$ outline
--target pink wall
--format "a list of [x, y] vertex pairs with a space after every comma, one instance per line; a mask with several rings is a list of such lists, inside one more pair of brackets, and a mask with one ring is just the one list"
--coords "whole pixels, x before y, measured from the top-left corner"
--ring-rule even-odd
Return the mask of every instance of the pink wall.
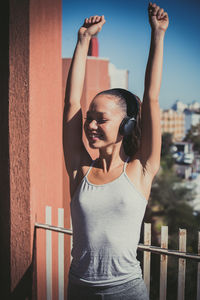
[[[62, 157], [62, 71], [61, 48], [61, 24], [62, 20], [61, 11], [61, 0], [30, 0], [30, 68], [29, 72], [30, 92], [30, 163], [30, 193], [31, 215], [31, 222], [32, 228], [35, 221], [35, 214], [38, 222], [45, 223], [44, 213], [46, 205], [52, 206], [53, 214], [52, 223], [57, 226], [57, 208], [62, 206], [63, 202], [62, 197], [62, 170], [63, 166]], [[37, 230], [37, 275], [38, 299], [45, 299], [45, 231]], [[53, 299], [58, 299], [57, 292], [58, 267], [56, 258], [57, 256], [57, 234], [53, 234], [53, 264], [52, 269], [53, 291]]]

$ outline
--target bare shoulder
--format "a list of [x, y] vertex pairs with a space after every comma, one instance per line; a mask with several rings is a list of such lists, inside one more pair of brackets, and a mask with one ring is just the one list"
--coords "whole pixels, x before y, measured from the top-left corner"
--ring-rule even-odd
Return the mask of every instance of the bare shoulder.
[[72, 196], [76, 190], [78, 186], [86, 174], [93, 161], [89, 153], [85, 151], [84, 151], [79, 159], [80, 162], [79, 163], [77, 166], [77, 168], [70, 174], [68, 174], [69, 176], [70, 190], [71, 198]]
[[130, 160], [127, 165], [126, 170], [127, 175], [136, 188], [147, 200], [149, 199], [152, 183], [154, 176], [151, 174], [147, 172], [147, 171], [142, 164], [139, 158], [134, 158]]

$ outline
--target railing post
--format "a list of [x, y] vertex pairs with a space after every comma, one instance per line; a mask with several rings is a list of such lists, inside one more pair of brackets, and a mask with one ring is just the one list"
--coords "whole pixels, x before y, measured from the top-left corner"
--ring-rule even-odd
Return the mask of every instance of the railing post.
[[[46, 294], [47, 300], [51, 300], [52, 298], [52, 233], [50, 230], [46, 230]], [[52, 213], [51, 208], [50, 206], [46, 206], [46, 210], [45, 223], [49, 225], [53, 224], [52, 223], [52, 217], [51, 219]]]
[[[200, 300], [200, 262], [198, 263], [198, 267], [197, 271], [198, 269], [197, 273], [198, 271], [197, 276], [197, 300]], [[198, 255], [200, 255], [200, 232], [198, 232]]]
[[[167, 284], [167, 267], [168, 259], [167, 255], [165, 255], [161, 254], [160, 259], [161, 264], [160, 273], [160, 300], [166, 300]], [[161, 229], [161, 248], [168, 249], [168, 226], [162, 226]]]
[[[143, 273], [144, 281], [146, 285], [148, 293], [149, 295], [150, 293], [150, 270], [151, 254], [150, 252], [146, 252], [145, 250], [144, 254], [143, 263]], [[144, 223], [144, 245], [151, 245], [151, 223]]]
[[[64, 234], [62, 233], [58, 233], [58, 299], [60, 300], [64, 300]], [[58, 208], [58, 226], [60, 227], [64, 227], [64, 209], [62, 208]]]
[[[179, 258], [179, 262], [178, 277], [178, 300], [184, 300], [185, 296], [184, 297], [185, 291], [185, 276], [186, 264], [186, 260], [181, 258]], [[184, 252], [186, 252], [186, 233], [187, 233], [185, 229], [179, 229], [179, 251]]]

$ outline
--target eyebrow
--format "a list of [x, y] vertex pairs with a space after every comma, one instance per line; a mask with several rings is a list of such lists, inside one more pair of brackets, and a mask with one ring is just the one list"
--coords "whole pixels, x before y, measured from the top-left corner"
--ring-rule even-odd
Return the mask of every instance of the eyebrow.
[[108, 116], [107, 112], [99, 112], [91, 111], [87, 111], [87, 115], [90, 114], [95, 114], [99, 116], [103, 116], [103, 115], [108, 117], [109, 115]]

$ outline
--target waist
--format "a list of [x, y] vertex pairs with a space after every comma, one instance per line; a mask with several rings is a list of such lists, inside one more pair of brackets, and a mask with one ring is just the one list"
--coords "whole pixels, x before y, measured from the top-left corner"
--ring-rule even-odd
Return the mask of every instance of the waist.
[[77, 257], [76, 255], [73, 257], [70, 268], [69, 277], [72, 282], [79, 284], [91, 286], [110, 286], [118, 284], [127, 282], [129, 280], [136, 278], [141, 278], [142, 276], [140, 265], [139, 261], [137, 260], [135, 251], [132, 249], [125, 249], [122, 253], [112, 249], [106, 248], [105, 249], [101, 249], [96, 251], [86, 250]]

